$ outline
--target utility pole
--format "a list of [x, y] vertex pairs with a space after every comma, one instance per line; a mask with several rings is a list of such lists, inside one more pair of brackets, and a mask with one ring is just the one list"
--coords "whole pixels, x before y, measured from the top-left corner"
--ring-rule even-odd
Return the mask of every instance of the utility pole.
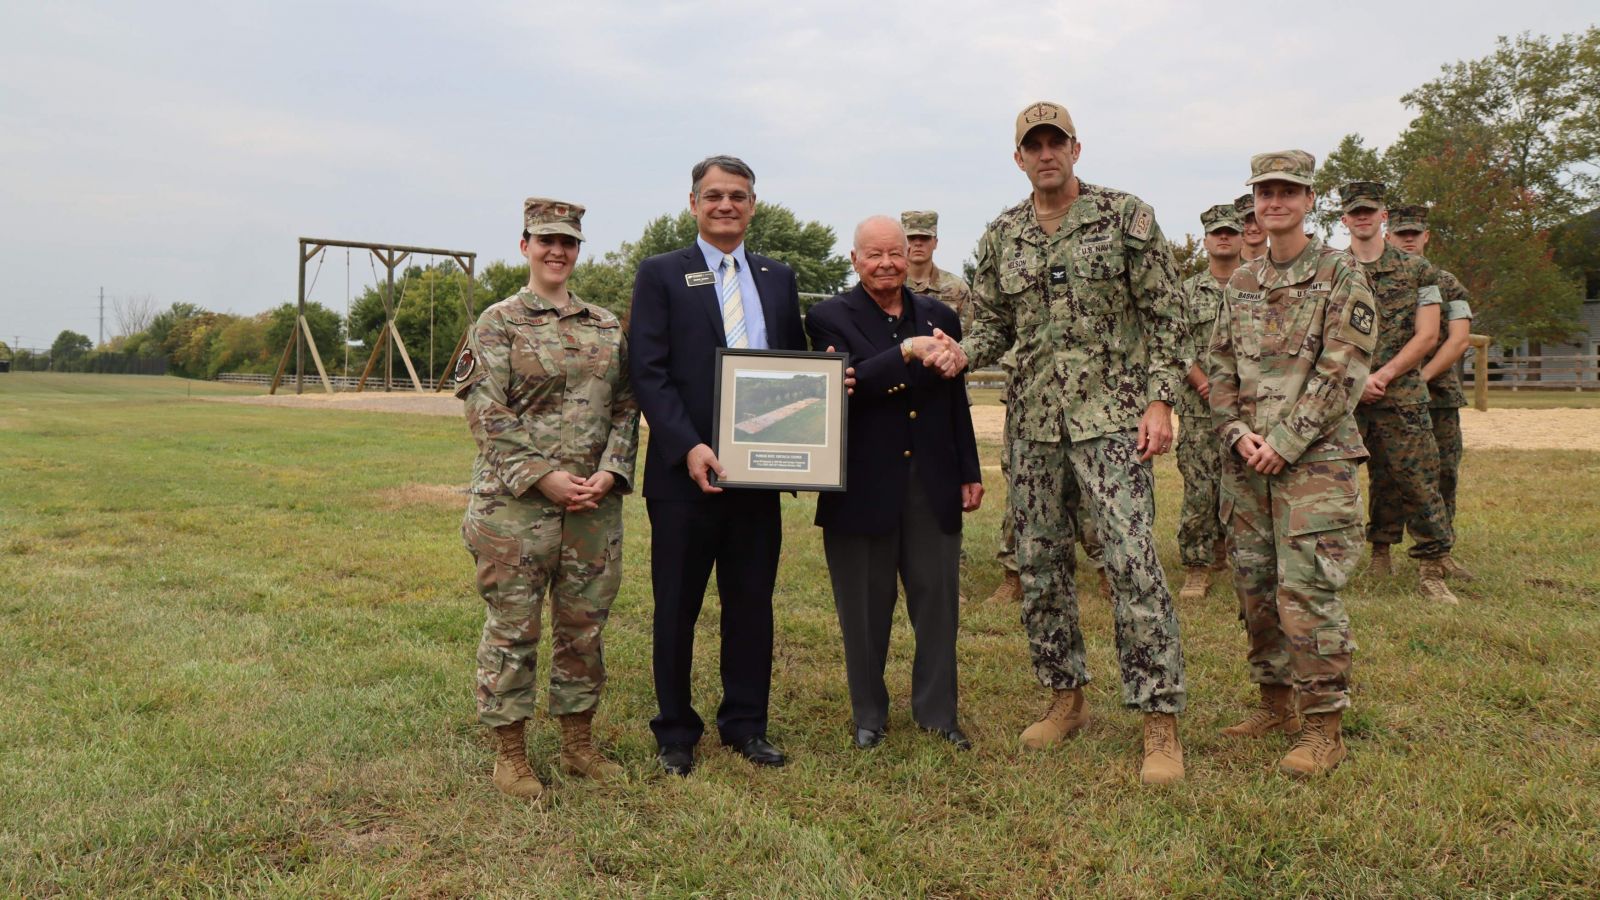
[[103, 346], [104, 342], [104, 291], [103, 286], [100, 288], [99, 305], [99, 339], [96, 346]]

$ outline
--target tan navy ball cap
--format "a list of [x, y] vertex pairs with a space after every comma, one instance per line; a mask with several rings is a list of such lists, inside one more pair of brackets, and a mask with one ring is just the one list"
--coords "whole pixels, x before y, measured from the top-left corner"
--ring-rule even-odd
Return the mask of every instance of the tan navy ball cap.
[[1253, 155], [1251, 159], [1251, 176], [1244, 184], [1251, 185], [1267, 181], [1278, 180], [1306, 186], [1312, 186], [1315, 167], [1315, 159], [1313, 155], [1301, 150], [1283, 150]]
[[581, 221], [586, 209], [578, 204], [548, 198], [530, 197], [524, 202], [524, 228], [530, 235], [551, 234], [568, 235], [580, 241], [585, 240], [581, 230]]
[[1346, 184], [1340, 190], [1341, 210], [1346, 214], [1358, 209], [1383, 209], [1385, 205], [1386, 185], [1380, 182], [1368, 181], [1358, 181]]
[[1200, 219], [1205, 233], [1209, 234], [1218, 230], [1227, 229], [1242, 233], [1244, 229], [1241, 215], [1233, 203], [1216, 205], [1208, 209], [1201, 214]]
[[904, 211], [901, 215], [901, 224], [907, 237], [921, 236], [932, 237], [937, 237], [938, 212], [934, 211], [919, 210], [921, 211]]
[[1388, 231], [1396, 233], [1428, 231], [1427, 219], [1429, 211], [1428, 207], [1420, 205], [1410, 205], [1390, 209], [1388, 224]]
[[1070, 139], [1076, 139], [1075, 127], [1069, 114], [1065, 107], [1049, 101], [1040, 101], [1031, 104], [1023, 109], [1016, 118], [1014, 142], [1014, 146], [1020, 147], [1026, 134], [1035, 127], [1048, 126], [1056, 128]]

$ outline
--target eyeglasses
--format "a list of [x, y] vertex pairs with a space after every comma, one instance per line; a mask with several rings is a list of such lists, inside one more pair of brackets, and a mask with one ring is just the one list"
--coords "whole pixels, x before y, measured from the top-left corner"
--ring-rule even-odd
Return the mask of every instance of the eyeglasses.
[[725, 193], [718, 191], [708, 191], [700, 194], [700, 201], [713, 205], [719, 205], [726, 200], [736, 205], [744, 205], [752, 199], [752, 195], [744, 192]]

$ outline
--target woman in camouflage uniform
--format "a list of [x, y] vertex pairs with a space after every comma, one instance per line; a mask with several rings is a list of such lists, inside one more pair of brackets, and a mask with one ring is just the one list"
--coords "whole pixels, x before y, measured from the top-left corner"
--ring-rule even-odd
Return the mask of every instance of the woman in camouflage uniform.
[[605, 677], [601, 633], [621, 581], [622, 494], [632, 491], [639, 414], [628, 382], [624, 331], [614, 314], [580, 300], [565, 287], [579, 253], [582, 206], [543, 198], [526, 200], [521, 250], [531, 269], [527, 288], [487, 309], [478, 320], [454, 372], [455, 390], [479, 448], [462, 535], [476, 562], [476, 585], [488, 608], [477, 656], [476, 696], [479, 720], [494, 730], [497, 746], [493, 785], [509, 795], [537, 800], [545, 788], [528, 764], [523, 724], [534, 714], [542, 597], [551, 596], [552, 663], [548, 708], [561, 721], [561, 769], [603, 782], [623, 776], [623, 769], [601, 755], [592, 744], [591, 723]]

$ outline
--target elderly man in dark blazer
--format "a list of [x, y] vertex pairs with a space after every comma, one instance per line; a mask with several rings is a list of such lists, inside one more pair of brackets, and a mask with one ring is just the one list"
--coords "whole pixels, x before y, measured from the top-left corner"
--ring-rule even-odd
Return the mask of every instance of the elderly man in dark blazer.
[[950, 377], [933, 365], [945, 336], [959, 340], [958, 316], [939, 300], [906, 290], [907, 238], [897, 219], [876, 215], [857, 226], [851, 259], [861, 282], [851, 291], [817, 304], [805, 318], [813, 349], [833, 348], [847, 353], [856, 378], [848, 413], [847, 492], [820, 494], [815, 522], [824, 529], [824, 545], [842, 634], [857, 746], [865, 750], [884, 740], [889, 701], [883, 678], [898, 579], [904, 582], [908, 613], [916, 638], [911, 704], [914, 721], [963, 750], [972, 746], [958, 724], [956, 656], [961, 521], [963, 512], [978, 509], [983, 493], [976, 443], [963, 379], [957, 371]]
[[738, 158], [715, 155], [694, 166], [689, 202], [700, 232], [694, 245], [645, 259], [636, 274], [629, 325], [629, 370], [637, 399], [650, 430], [642, 485], [651, 527], [651, 575], [654, 598], [653, 667], [659, 714], [651, 721], [664, 771], [688, 776], [705, 725], [691, 704], [690, 676], [695, 626], [713, 567], [721, 602], [721, 679], [724, 694], [715, 719], [721, 741], [756, 765], [782, 766], [786, 758], [766, 738], [774, 627], [772, 604], [782, 533], [778, 492], [770, 490], [719, 488], [711, 477], [723, 471], [711, 447], [715, 352], [718, 347], [784, 350], [806, 350], [794, 271], [780, 262], [745, 250], [744, 239], [756, 206], [753, 171]]

